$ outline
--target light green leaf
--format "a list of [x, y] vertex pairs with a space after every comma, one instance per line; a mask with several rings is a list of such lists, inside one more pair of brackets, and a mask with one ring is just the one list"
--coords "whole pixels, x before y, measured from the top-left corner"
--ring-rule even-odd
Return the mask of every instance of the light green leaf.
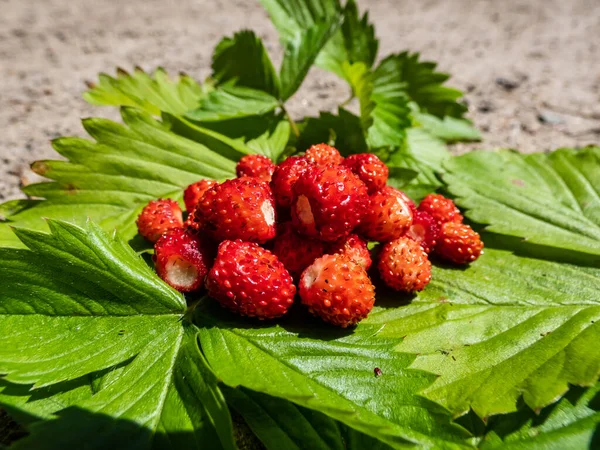
[[584, 256], [591, 265], [600, 266], [600, 147], [590, 147], [581, 150], [561, 149], [549, 154], [542, 153], [523, 155], [507, 150], [495, 152], [472, 152], [449, 161], [447, 165], [449, 172], [444, 178], [451, 193], [457, 197], [458, 204], [467, 209], [466, 215], [473, 221], [488, 225], [487, 231], [522, 239], [534, 254], [538, 254], [537, 245], [550, 249], [549, 256], [555, 259], [563, 258], [567, 252], [575, 252]]
[[288, 401], [262, 394], [242, 388], [225, 388], [224, 392], [229, 404], [242, 415], [252, 430], [259, 438], [268, 450], [290, 449], [325, 450], [391, 450], [390, 446], [380, 441], [350, 428], [317, 411], [301, 407]]
[[175, 327], [185, 310], [185, 302], [181, 295], [163, 283], [131, 249], [120, 241], [109, 237], [91, 222], [85, 230], [64, 222], [49, 221], [51, 234], [18, 229], [16, 233], [30, 250], [0, 248], [3, 282], [0, 289], [0, 326], [5, 331], [0, 338], [0, 373], [5, 374], [8, 381], [22, 383], [35, 383], [36, 387], [75, 379], [84, 375], [113, 366], [137, 354], [157, 333]]
[[[182, 320], [187, 305], [183, 297], [163, 282], [123, 241], [108, 235], [91, 222], [83, 229], [66, 222], [49, 221], [50, 234], [20, 229], [15, 231], [30, 250], [0, 248], [0, 262], [4, 280], [0, 288], [0, 326], [4, 332], [0, 340], [0, 373], [8, 375], [3, 379], [0, 401], [24, 415], [45, 420], [30, 427], [31, 435], [15, 444], [15, 448], [80, 448], [84, 445], [90, 448], [164, 448], [166, 444], [190, 448], [235, 448], [229, 414], [216, 380], [198, 349], [196, 328]], [[27, 394], [11, 383], [35, 383]]]
[[[141, 209], [148, 201], [161, 197], [180, 197], [184, 187], [203, 178], [225, 179], [235, 176], [235, 162], [242, 154], [252, 152], [242, 143], [233, 141], [217, 133], [196, 126], [194, 135], [195, 141], [176, 134], [144, 112], [133, 108], [123, 108], [122, 113], [125, 125], [97, 118], [83, 120], [84, 127], [96, 142], [78, 138], [60, 138], [52, 142], [55, 150], [69, 161], [38, 161], [32, 167], [35, 172], [56, 181], [30, 185], [23, 189], [29, 195], [47, 199], [43, 201], [29, 201], [25, 207], [21, 202], [16, 209], [12, 203], [6, 208], [12, 213], [6, 215], [7, 222], [0, 224], [0, 245], [20, 245], [8, 225], [15, 225], [42, 230], [47, 228], [41, 217], [57, 218], [82, 224], [88, 217], [99, 222], [107, 230], [117, 229], [126, 240], [136, 236], [135, 220]], [[221, 156], [228, 151], [231, 159]], [[218, 148], [218, 152], [208, 149], [213, 148]]]
[[332, 21], [318, 22], [298, 32], [289, 40], [285, 42], [283, 61], [280, 72], [281, 94], [281, 99], [285, 101], [293, 95], [301, 84], [320, 51], [340, 25], [337, 20], [330, 20]]
[[481, 139], [481, 134], [468, 119], [460, 119], [449, 116], [446, 116], [442, 119], [430, 114], [417, 112], [412, 114], [423, 128], [433, 135], [449, 143], [463, 141], [477, 141]]
[[579, 449], [583, 450], [597, 448], [599, 441], [597, 431], [600, 420], [600, 407], [598, 393], [600, 389], [600, 384], [583, 391], [579, 389], [574, 389], [556, 404], [548, 407], [537, 414], [530, 410], [524, 409], [512, 414], [492, 418], [489, 424], [490, 431], [486, 436], [480, 447], [483, 450], [501, 449], [512, 450], [534, 450], [542, 448], [548, 450]]
[[277, 98], [279, 93], [279, 80], [272, 63], [261, 39], [253, 31], [245, 30], [235, 34], [232, 38], [223, 38], [214, 50], [212, 64], [213, 78], [220, 83], [234, 81], [236, 85], [264, 91]]
[[[507, 251], [486, 249], [484, 255], [467, 269], [458, 271], [455, 267], [434, 268], [430, 285], [406, 306], [379, 310], [370, 314], [367, 324], [384, 326], [380, 336], [407, 336], [396, 349], [418, 355], [411, 368], [424, 370], [440, 375], [433, 384], [423, 390], [422, 394], [446, 407], [457, 416], [466, 413], [471, 408], [481, 417], [515, 411], [517, 400], [522, 396], [527, 405], [535, 409], [551, 404], [568, 390], [569, 385], [593, 385], [600, 374], [600, 350], [593, 343], [600, 339], [600, 270], [515, 256]], [[379, 289], [378, 302], [380, 306], [400, 306], [404, 300]]]
[[275, 162], [277, 162], [286, 149], [286, 146], [289, 140], [291, 128], [289, 121], [285, 120], [279, 120], [278, 122], [274, 122], [274, 127], [272, 126], [261, 135], [253, 139], [246, 142], [246, 145], [255, 153], [267, 156]]
[[298, 32], [308, 29], [320, 21], [331, 21], [340, 16], [341, 8], [338, 0], [260, 0], [260, 2], [269, 14], [272, 22], [278, 31], [283, 42], [294, 40]]
[[136, 68], [132, 75], [121, 69], [117, 69], [117, 78], [104, 74], [100, 74], [98, 83], [93, 85], [83, 96], [86, 101], [94, 105], [111, 106], [130, 106], [139, 108], [150, 114], [159, 116], [162, 110], [173, 114], [182, 114], [189, 110], [194, 109], [205, 94], [203, 88], [191, 78], [184, 74], [180, 75], [174, 82], [162, 68], [157, 69], [151, 77], [140, 68]]
[[371, 68], [376, 58], [379, 42], [375, 37], [374, 26], [369, 23], [368, 11], [360, 18], [357, 6], [355, 0], [349, 0], [346, 4], [343, 11], [343, 21], [341, 26], [324, 48], [317, 58], [316, 63], [319, 67], [332, 72], [343, 78], [347, 78], [347, 74], [345, 70], [345, 64], [364, 63], [366, 67]]
[[399, 77], [400, 73], [394, 71], [395, 67], [387, 65], [381, 65], [373, 72], [363, 63], [357, 63], [350, 65], [346, 63], [344, 69], [347, 79], [360, 103], [361, 119], [363, 129], [367, 137], [367, 142], [372, 149], [385, 148], [391, 148], [390, 152], [405, 145], [406, 129], [412, 126], [409, 99], [404, 90], [404, 86]]
[[[462, 429], [450, 423], [443, 410], [416, 394], [436, 378], [428, 373], [408, 369], [415, 356], [394, 352], [402, 336], [380, 338], [379, 334], [386, 327], [361, 325], [351, 332], [320, 326], [316, 320], [300, 316], [296, 322], [284, 321], [277, 325], [260, 327], [252, 326], [215, 306], [213, 300], [208, 300], [207, 310], [198, 313], [195, 320], [199, 323], [201, 347], [217, 377], [230, 387], [242, 386], [255, 391], [291, 401], [300, 406], [323, 413], [363, 433], [381, 440], [396, 448], [413, 447], [414, 443], [439, 448], [463, 448], [466, 435]], [[384, 373], [381, 377], [376, 377], [373, 370], [378, 367]]]
[[198, 108], [185, 114], [186, 117], [192, 120], [200, 122], [220, 121], [258, 115], [263, 115], [272, 111], [279, 106], [278, 100], [274, 97], [262, 91], [238, 86], [224, 85], [212, 91], [201, 100]]
[[393, 73], [402, 84], [405, 92], [418, 106], [421, 111], [442, 118], [446, 116], [461, 118], [468, 109], [458, 101], [463, 95], [461, 91], [444, 86], [450, 75], [436, 71], [436, 63], [419, 61], [419, 53], [402, 52], [398, 54], [389, 56], [382, 61], [377, 70], [386, 73]]
[[[387, 157], [387, 163], [390, 167], [399, 168], [403, 168], [417, 173], [417, 176], [409, 183], [402, 186], [402, 188], [413, 200], [417, 202], [430, 193], [434, 192], [443, 185], [437, 174], [443, 171], [443, 167], [444, 162], [450, 159], [450, 154], [442, 141], [420, 128], [409, 128], [406, 134], [406, 145], [401, 149], [393, 153]], [[385, 159], [386, 155], [381, 155]]]
[[30, 436], [16, 442], [12, 448], [34, 450], [38, 449], [75, 448], [103, 449], [107, 448], [126, 449], [191, 448], [197, 449], [212, 448], [235, 449], [231, 420], [223, 398], [216, 385], [217, 381], [206, 365], [197, 347], [195, 326], [175, 327], [155, 334], [153, 339], [114, 382], [90, 398], [59, 412], [57, 418], [32, 424]]

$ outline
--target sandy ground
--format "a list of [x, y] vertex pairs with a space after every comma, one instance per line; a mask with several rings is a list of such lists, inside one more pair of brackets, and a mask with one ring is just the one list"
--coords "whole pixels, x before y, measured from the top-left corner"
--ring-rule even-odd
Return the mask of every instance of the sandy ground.
[[[453, 74], [452, 84], [465, 90], [471, 118], [485, 134], [482, 144], [458, 147], [457, 151], [475, 147], [514, 147], [526, 152], [546, 150], [561, 146], [578, 146], [600, 142], [600, 3], [596, 0], [509, 0], [500, 2], [489, 0], [357, 0], [362, 9], [369, 9], [381, 43], [380, 56], [405, 49], [422, 52], [425, 57], [439, 62], [440, 68]], [[99, 71], [112, 71], [116, 67], [131, 68], [137, 64], [148, 70], [161, 65], [174, 72], [184, 71], [201, 80], [208, 75], [212, 49], [222, 36], [245, 27], [258, 31], [277, 61], [280, 55], [276, 32], [256, 0], [101, 0], [0, 0], [0, 200], [18, 198], [18, 185], [34, 180], [27, 166], [36, 159], [54, 157], [48, 141], [58, 135], [82, 135], [79, 118], [93, 115], [117, 117], [111, 109], [90, 107], [80, 97], [87, 80], [94, 80]], [[298, 116], [332, 109], [347, 96], [347, 88], [333, 76], [315, 69], [293, 100], [291, 110]]]

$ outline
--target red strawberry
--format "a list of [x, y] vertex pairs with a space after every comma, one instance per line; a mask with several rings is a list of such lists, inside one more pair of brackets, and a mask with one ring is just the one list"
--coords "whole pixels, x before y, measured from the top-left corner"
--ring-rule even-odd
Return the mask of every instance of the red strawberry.
[[449, 222], [462, 223], [463, 217], [458, 209], [452, 200], [438, 194], [429, 194], [423, 199], [419, 205], [418, 210], [429, 213], [441, 226], [444, 223]]
[[436, 220], [431, 215], [426, 212], [413, 209], [413, 221], [411, 226], [406, 233], [406, 236], [409, 237], [417, 242], [422, 246], [426, 253], [430, 253], [435, 248], [440, 232], [440, 228]]
[[266, 156], [254, 154], [244, 156], [240, 159], [236, 167], [236, 173], [239, 178], [244, 176], [258, 178], [267, 183], [271, 181], [272, 174], [275, 169], [275, 164]]
[[389, 169], [375, 154], [363, 153], [365, 154], [354, 154], [345, 158], [342, 164], [350, 168], [366, 185], [370, 194], [374, 193], [385, 186], [388, 178]]
[[312, 163], [320, 166], [324, 166], [330, 164], [342, 164], [343, 158], [337, 149], [326, 144], [321, 144], [317, 144], [312, 146], [305, 152], [305, 156], [308, 161]]
[[189, 292], [198, 290], [203, 286], [205, 277], [212, 262], [214, 255], [210, 248], [196, 236], [181, 228], [176, 228], [168, 231], [159, 238], [154, 247], [155, 253], [153, 257], [158, 275], [171, 286], [181, 292]]
[[331, 254], [342, 254], [359, 264], [363, 269], [368, 270], [372, 263], [370, 253], [368, 249], [367, 242], [355, 234], [352, 234], [330, 245], [327, 252]]
[[275, 220], [274, 199], [268, 184], [256, 178], [245, 177], [229, 180], [214, 186], [207, 191], [188, 219], [189, 226], [200, 233], [207, 233], [218, 241], [240, 239], [262, 243], [274, 237], [276, 233]]
[[408, 230], [412, 223], [413, 215], [409, 204], [404, 193], [390, 186], [387, 186], [370, 196], [371, 204], [369, 211], [365, 214], [359, 227], [360, 233], [370, 240], [376, 241], [385, 242], [395, 239], [401, 236]]
[[272, 177], [271, 185], [277, 204], [281, 208], [288, 208], [291, 206], [293, 195], [293, 191], [292, 189], [299, 176], [307, 170], [311, 165], [305, 157], [297, 156], [291, 156], [281, 163], [276, 167]]
[[293, 302], [296, 290], [289, 273], [275, 255], [254, 243], [236, 241], [223, 241], [219, 246], [218, 254], [206, 280], [206, 285], [209, 295], [218, 301], [224, 307], [240, 315], [268, 319], [279, 317], [286, 313]]
[[479, 234], [473, 230], [470, 226], [462, 223], [447, 222], [442, 225], [439, 239], [435, 251], [443, 259], [459, 264], [467, 264], [477, 259], [481, 254], [484, 245], [480, 238]]
[[303, 304], [307, 306], [310, 312], [325, 321], [338, 326], [345, 327], [355, 324], [367, 317], [373, 306], [375, 299], [375, 289], [364, 269], [355, 262], [340, 254], [326, 255], [318, 259], [303, 272], [299, 285], [299, 292]]
[[312, 237], [317, 237], [325, 241], [334, 241], [346, 236], [360, 223], [361, 218], [369, 205], [369, 199], [366, 186], [347, 167], [336, 165], [329, 165], [324, 167], [314, 166], [303, 173], [293, 187], [294, 196], [292, 204], [292, 217], [294, 226], [299, 233]]
[[286, 222], [278, 227], [278, 234], [272, 242], [273, 244], [272, 251], [296, 280], [306, 267], [313, 263], [313, 261], [324, 254], [324, 243], [320, 241], [311, 239], [296, 233], [290, 222]]
[[155, 242], [159, 239], [161, 235], [174, 228], [179, 228], [183, 226], [182, 212], [180, 206], [176, 201], [169, 199], [160, 199], [149, 202], [143, 209], [138, 217], [136, 222], [139, 234], [151, 242]]
[[184, 201], [187, 213], [191, 213], [194, 208], [197, 204], [202, 198], [205, 192], [213, 186], [217, 184], [217, 182], [213, 180], [208, 179], [204, 179], [190, 185], [185, 189], [184, 194]]
[[381, 277], [385, 284], [394, 289], [400, 291], [407, 292], [422, 291], [431, 279], [431, 264], [423, 248], [416, 242], [406, 237], [401, 237], [385, 244], [378, 255], [378, 269]]

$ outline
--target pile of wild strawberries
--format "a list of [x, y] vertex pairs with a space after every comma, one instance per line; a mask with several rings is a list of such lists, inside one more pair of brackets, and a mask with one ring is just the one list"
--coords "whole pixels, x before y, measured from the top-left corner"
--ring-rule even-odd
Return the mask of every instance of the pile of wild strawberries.
[[320, 143], [309, 148], [303, 156], [291, 156], [277, 166], [264, 156], [250, 155], [243, 157], [237, 165], [237, 178], [220, 183], [210, 180], [202, 180], [189, 186], [183, 195], [188, 215], [184, 223], [178, 202], [161, 199], [152, 201], [143, 209], [137, 221], [139, 233], [155, 244], [154, 260], [158, 276], [180, 292], [191, 292], [206, 288], [208, 295], [233, 312], [246, 316], [268, 319], [283, 316], [293, 304], [297, 289], [302, 303], [311, 313], [332, 324], [344, 327], [355, 324], [367, 316], [375, 302], [375, 289], [368, 273], [372, 260], [366, 242], [375, 241], [382, 243], [376, 251], [376, 267], [383, 282], [393, 289], [408, 293], [422, 290], [431, 280], [430, 252], [455, 264], [466, 264], [478, 258], [483, 248], [479, 235], [468, 226], [452, 200], [431, 193], [417, 206], [402, 192], [387, 185], [388, 167], [373, 154], [357, 154], [343, 158], [335, 148]]

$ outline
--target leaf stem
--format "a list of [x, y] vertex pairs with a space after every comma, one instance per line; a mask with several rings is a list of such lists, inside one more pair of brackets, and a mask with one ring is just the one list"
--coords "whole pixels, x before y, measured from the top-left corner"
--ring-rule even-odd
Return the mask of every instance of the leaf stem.
[[291, 116], [288, 112], [283, 103], [280, 103], [280, 107], [283, 112], [287, 118], [290, 124], [292, 131], [296, 137], [299, 137], [300, 133], [298, 128], [295, 122]]

